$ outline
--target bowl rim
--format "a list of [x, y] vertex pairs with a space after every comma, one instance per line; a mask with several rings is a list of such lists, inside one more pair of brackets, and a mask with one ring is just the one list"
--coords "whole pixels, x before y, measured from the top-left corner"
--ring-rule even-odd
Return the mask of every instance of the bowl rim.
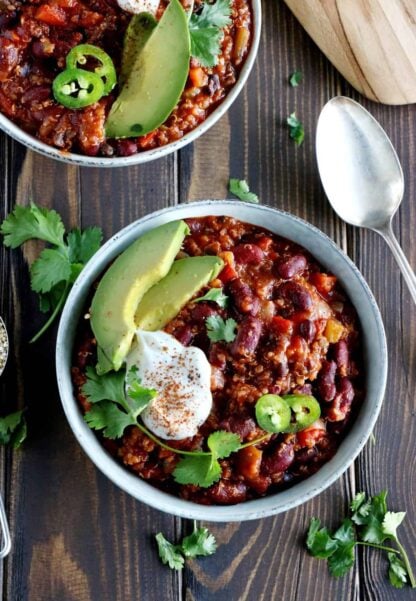
[[201, 124], [178, 140], [157, 148], [137, 153], [127, 157], [116, 157], [112, 158], [100, 157], [90, 157], [86, 155], [62, 151], [39, 140], [25, 131], [0, 112], [0, 129], [17, 141], [34, 151], [44, 156], [69, 164], [87, 167], [98, 167], [102, 168], [125, 167], [141, 164], [164, 157], [178, 150], [197, 139], [215, 124], [228, 110], [242, 90], [254, 65], [257, 56], [260, 39], [262, 16], [261, 0], [250, 0], [253, 14], [253, 39], [247, 56], [236, 83], [224, 99]]
[[[290, 510], [308, 501], [334, 483], [351, 465], [366, 443], [373, 429], [381, 409], [387, 380], [387, 345], [383, 323], [376, 301], [367, 283], [351, 259], [325, 233], [306, 221], [287, 212], [265, 205], [257, 205], [231, 200], [207, 200], [168, 207], [144, 216], [119, 231], [107, 241], [88, 263], [79, 276], [69, 294], [59, 324], [56, 347], [56, 370], [59, 393], [65, 414], [72, 430], [80, 445], [99, 470], [121, 489], [154, 508], [183, 518], [222, 522], [258, 519]], [[372, 335], [376, 337], [374, 343], [377, 353], [370, 361], [366, 358], [368, 376], [373, 361], [374, 384], [371, 397], [368, 393], [359, 412], [365, 420], [357, 418], [332, 459], [322, 466], [316, 473], [286, 490], [257, 499], [246, 501], [236, 505], [222, 506], [217, 505], [207, 506], [184, 500], [159, 490], [128, 470], [107, 453], [92, 430], [85, 423], [73, 392], [70, 370], [73, 339], [68, 350], [67, 338], [73, 336], [88, 291], [92, 282], [112, 259], [147, 229], [172, 220], [214, 214], [228, 214], [250, 224], [250, 220], [234, 213], [253, 215], [252, 224], [256, 222], [255, 215], [278, 219], [292, 226], [299, 231], [311, 234], [311, 238], [325, 253], [330, 252], [332, 260], [338, 260], [348, 276], [353, 276], [353, 282], [362, 296], [359, 307], [352, 301], [359, 315], [365, 344], [371, 340], [365, 333], [373, 327]], [[361, 303], [363, 312], [368, 311], [365, 323], [360, 315]], [[343, 286], [351, 298], [351, 288], [342, 281]], [[293, 232], [283, 236], [293, 240]], [[308, 250], [309, 242], [304, 246]]]

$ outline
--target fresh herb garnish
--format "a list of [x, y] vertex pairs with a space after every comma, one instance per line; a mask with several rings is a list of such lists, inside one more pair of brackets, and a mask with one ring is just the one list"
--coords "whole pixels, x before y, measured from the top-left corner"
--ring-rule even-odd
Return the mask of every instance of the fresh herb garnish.
[[[103, 430], [104, 435], [109, 438], [120, 438], [129, 425], [138, 425], [137, 418], [144, 409], [157, 394], [155, 390], [143, 388], [137, 375], [137, 369], [133, 366], [126, 375], [125, 371], [112, 372], [99, 376], [91, 366], [87, 368], [87, 380], [82, 389], [88, 401], [93, 404], [92, 408], [85, 414], [84, 419], [91, 428], [97, 430]], [[127, 380], [127, 387], [124, 386]]]
[[216, 342], [220, 341], [231, 342], [235, 339], [236, 335], [235, 331], [237, 324], [235, 320], [231, 318], [225, 320], [217, 315], [212, 315], [206, 319], [207, 334], [209, 338], [212, 342]]
[[[343, 521], [339, 529], [332, 535], [327, 528], [320, 528], [320, 519], [312, 518], [307, 535], [306, 545], [312, 556], [322, 559], [327, 559], [330, 573], [336, 577], [342, 576], [353, 566], [355, 559], [354, 549], [358, 545], [363, 545], [386, 551], [389, 562], [389, 569], [388, 574], [390, 583], [399, 589], [409, 582], [412, 588], [416, 588], [416, 580], [407, 554], [397, 537], [397, 529], [405, 517], [405, 512], [391, 512], [387, 510], [386, 498], [387, 494], [384, 490], [378, 495], [367, 499], [366, 494], [361, 492], [356, 495], [350, 505], [351, 516]], [[394, 542], [394, 547], [387, 546], [381, 543], [388, 539]]]
[[19, 448], [27, 436], [27, 426], [23, 411], [21, 410], [0, 418], [0, 444], [11, 444], [15, 448]]
[[229, 189], [231, 193], [241, 200], [247, 202], [255, 203], [259, 203], [259, 199], [257, 195], [250, 191], [248, 184], [246, 180], [242, 180], [231, 178], [229, 181]]
[[225, 458], [242, 447], [238, 435], [230, 432], [222, 431], [217, 431], [208, 436], [207, 443], [210, 452], [202, 455], [200, 453], [185, 457], [179, 461], [173, 473], [175, 481], [181, 484], [195, 484], [204, 487], [209, 487], [221, 478], [221, 468], [218, 459]]
[[191, 44], [191, 55], [199, 61], [202, 66], [208, 67], [212, 67], [217, 64], [220, 51], [220, 45], [223, 35], [222, 29], [230, 24], [231, 5], [229, 0], [217, 0], [212, 4], [206, 1], [203, 5], [202, 11], [198, 14], [193, 13], [189, 21], [189, 25]]
[[297, 145], [301, 145], [303, 143], [305, 135], [303, 123], [297, 119], [295, 111], [287, 118], [287, 124], [289, 127], [289, 134], [291, 138], [295, 141]]
[[302, 72], [297, 70], [290, 75], [289, 82], [292, 87], [296, 87], [302, 82], [303, 76]]
[[65, 228], [59, 214], [55, 211], [31, 203], [25, 207], [17, 205], [14, 210], [3, 222], [0, 227], [0, 232], [4, 235], [3, 245], [14, 249], [31, 239], [41, 240], [51, 245], [51, 248], [45, 248], [31, 266], [30, 270], [32, 291], [38, 292], [41, 312], [52, 312], [49, 318], [39, 332], [32, 338], [31, 342], [37, 340], [47, 329], [52, 323], [63, 306], [72, 285], [84, 266], [100, 247], [103, 232], [97, 227], [88, 227], [82, 232], [78, 229], [74, 229], [65, 236]]
[[157, 541], [159, 556], [163, 564], [167, 564], [172, 569], [181, 570], [184, 566], [184, 558], [194, 558], [198, 556], [208, 556], [215, 553], [217, 546], [215, 538], [205, 527], [197, 527], [195, 520], [194, 522], [194, 528], [191, 534], [183, 538], [182, 542], [177, 545], [172, 544], [165, 538], [163, 534], [159, 532], [155, 537]]
[[228, 296], [223, 294], [222, 288], [211, 288], [205, 295], [194, 300], [193, 302], [211, 301], [215, 303], [222, 308], [226, 307], [228, 303]]

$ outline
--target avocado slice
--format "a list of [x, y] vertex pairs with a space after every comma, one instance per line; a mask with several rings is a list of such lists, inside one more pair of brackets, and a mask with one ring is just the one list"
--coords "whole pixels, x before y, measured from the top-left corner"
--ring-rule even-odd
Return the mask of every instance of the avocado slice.
[[98, 344], [98, 360], [97, 369], [98, 373], [105, 373], [113, 369], [118, 371], [129, 351], [136, 326], [134, 320], [134, 315], [138, 304], [146, 292], [168, 273], [185, 237], [190, 231], [185, 221], [173, 221], [147, 232], [127, 248], [111, 265], [102, 277], [92, 300], [91, 309], [91, 326]]
[[143, 48], [158, 23], [154, 16], [150, 13], [145, 12], [139, 14], [133, 15], [128, 26], [124, 37], [123, 50], [121, 64], [121, 69], [118, 82], [121, 88], [127, 80], [129, 76], [136, 58]]
[[168, 117], [178, 102], [187, 81], [190, 57], [190, 38], [187, 15], [178, 0], [171, 0], [157, 25], [144, 45], [138, 44], [136, 57], [132, 64], [131, 69], [118, 97], [112, 105], [105, 127], [107, 138], [120, 138], [145, 135], [160, 126]]
[[148, 291], [139, 303], [135, 316], [135, 322], [138, 328], [149, 331], [153, 331], [161, 329], [178, 314], [180, 310], [200, 289], [217, 276], [223, 267], [223, 261], [219, 257], [211, 256], [202, 256], [178, 260], [174, 262], [168, 274]]

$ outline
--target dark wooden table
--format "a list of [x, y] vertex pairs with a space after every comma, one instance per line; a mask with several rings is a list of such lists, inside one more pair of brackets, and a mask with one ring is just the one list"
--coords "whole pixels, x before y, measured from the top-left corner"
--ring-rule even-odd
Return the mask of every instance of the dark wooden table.
[[[314, 153], [314, 132], [319, 111], [327, 100], [338, 93], [358, 97], [331, 66], [280, 1], [264, 1], [264, 26], [258, 61], [246, 87], [228, 114], [200, 140], [174, 155], [143, 166], [111, 170], [77, 169], [34, 154], [4, 135], [0, 135], [0, 192], [2, 220], [16, 203], [26, 204], [30, 200], [58, 209], [68, 226], [100, 224], [107, 237], [133, 220], [156, 209], [197, 199], [226, 197], [228, 177], [246, 178], [264, 202], [299, 215], [324, 230], [349, 254], [366, 277], [380, 305], [388, 336], [390, 369], [385, 403], [374, 436], [348, 473], [323, 494], [299, 508], [273, 518], [239, 524], [210, 525], [220, 544], [215, 556], [189, 564], [181, 574], [160, 565], [152, 537], [161, 529], [171, 540], [190, 530], [190, 523], [158, 512], [128, 497], [97, 471], [75, 441], [61, 410], [54, 376], [54, 332], [34, 346], [27, 342], [42, 321], [29, 286], [28, 267], [36, 248], [27, 244], [25, 252], [0, 250], [0, 312], [7, 320], [13, 347], [5, 376], [1, 381], [1, 402], [28, 406], [29, 438], [21, 452], [2, 451], [1, 457], [2, 485], [13, 534], [13, 551], [3, 566], [2, 587], [4, 601], [249, 601], [410, 600], [416, 594], [408, 588], [400, 593], [387, 583], [385, 560], [375, 551], [359, 553], [355, 569], [339, 581], [328, 576], [325, 564], [309, 557], [302, 542], [311, 515], [336, 525], [353, 493], [363, 489], [373, 494], [387, 487], [392, 509], [407, 509], [406, 528], [402, 528], [403, 543], [411, 551], [416, 551], [416, 466], [415, 461], [416, 315], [414, 305], [385, 244], [373, 233], [354, 230], [341, 223], [330, 209], [319, 182]], [[415, 107], [389, 107], [376, 105], [359, 98], [381, 122], [398, 151], [406, 177], [406, 197], [395, 222], [395, 230], [411, 263], [416, 267], [415, 229], [416, 225], [416, 152]], [[295, 109], [307, 128], [305, 143], [298, 149], [289, 138], [284, 119]], [[304, 72], [304, 82], [296, 90], [287, 84], [288, 75], [297, 68]]]

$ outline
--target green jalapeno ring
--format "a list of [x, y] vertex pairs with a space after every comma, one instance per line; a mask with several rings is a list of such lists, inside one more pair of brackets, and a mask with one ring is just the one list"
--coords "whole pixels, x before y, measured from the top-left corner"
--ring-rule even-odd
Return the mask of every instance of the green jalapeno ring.
[[286, 431], [290, 424], [291, 416], [290, 408], [287, 402], [280, 396], [271, 394], [266, 394], [259, 398], [255, 406], [256, 419], [259, 426], [267, 432], [276, 433]]
[[101, 66], [96, 67], [93, 72], [103, 79], [104, 83], [104, 90], [103, 95], [108, 95], [115, 86], [117, 82], [117, 78], [116, 73], [112, 59], [105, 51], [98, 47], [90, 44], [80, 44], [71, 49], [66, 58], [66, 64], [68, 69], [75, 69], [79, 66], [83, 67], [87, 62], [87, 57], [92, 57], [101, 63]]
[[80, 109], [95, 103], [103, 96], [104, 88], [104, 83], [100, 76], [94, 73], [80, 69], [67, 69], [59, 74], [54, 80], [52, 84], [53, 94], [57, 102], [66, 107], [72, 109]]
[[300, 394], [292, 394], [290, 395], [283, 395], [282, 398], [288, 405], [295, 415], [295, 422], [290, 423], [287, 428], [285, 428], [284, 432], [289, 433], [296, 433], [308, 427], [320, 417], [321, 413], [321, 409], [319, 403], [313, 396]]

